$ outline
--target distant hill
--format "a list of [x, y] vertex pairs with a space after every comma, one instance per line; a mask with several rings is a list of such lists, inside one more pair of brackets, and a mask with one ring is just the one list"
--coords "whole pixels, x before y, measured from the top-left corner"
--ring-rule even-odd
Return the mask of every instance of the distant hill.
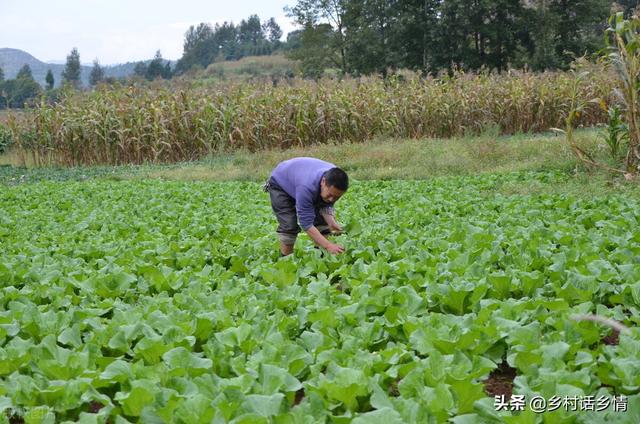
[[[55, 86], [59, 86], [62, 80], [62, 73], [65, 67], [64, 62], [63, 64], [42, 62], [26, 52], [18, 49], [6, 48], [0, 48], [0, 67], [4, 71], [5, 79], [11, 79], [15, 78], [21, 67], [27, 64], [30, 66], [34, 79], [43, 86], [45, 85], [45, 78], [48, 70], [51, 69], [55, 82]], [[127, 62], [129, 63], [107, 66], [103, 66], [106, 77], [120, 78], [129, 76], [134, 73], [135, 62]], [[92, 66], [81, 65], [81, 78], [83, 85], [87, 86]], [[151, 59], [143, 61], [149, 63]]]

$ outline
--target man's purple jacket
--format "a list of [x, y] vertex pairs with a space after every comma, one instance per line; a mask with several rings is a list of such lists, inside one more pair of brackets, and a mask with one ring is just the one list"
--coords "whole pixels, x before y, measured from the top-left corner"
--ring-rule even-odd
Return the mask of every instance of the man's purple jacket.
[[335, 167], [334, 164], [317, 159], [308, 157], [300, 157], [281, 162], [273, 171], [271, 175], [271, 179], [295, 200], [298, 219], [300, 226], [306, 231], [313, 226], [316, 215], [316, 205], [319, 201], [329, 207], [333, 204], [325, 204], [320, 198], [320, 182], [325, 172]]

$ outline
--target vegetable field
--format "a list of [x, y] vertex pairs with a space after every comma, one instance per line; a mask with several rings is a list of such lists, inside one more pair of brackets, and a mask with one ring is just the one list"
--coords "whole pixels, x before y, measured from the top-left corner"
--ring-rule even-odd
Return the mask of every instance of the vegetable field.
[[[504, 182], [553, 184], [564, 177], [554, 172], [437, 179], [427, 181], [357, 182], [338, 205], [338, 219], [346, 224], [347, 234], [336, 238], [348, 248], [344, 256], [323, 256], [306, 237], [299, 241], [294, 257], [279, 258], [269, 202], [257, 183], [224, 183], [90, 180], [82, 182], [42, 182], [3, 187], [0, 191], [0, 391], [0, 422], [48, 423], [69, 422], [94, 423], [415, 423], [640, 423], [640, 205], [638, 199], [614, 195], [592, 198], [561, 195], [501, 195], [493, 187]], [[488, 388], [501, 371], [506, 389], [526, 401], [522, 409], [512, 401], [502, 408]], [[565, 404], [551, 408], [554, 397], [579, 401], [607, 399], [607, 407], [590, 410]], [[572, 318], [592, 314], [612, 319], [630, 328], [618, 334], [606, 325]], [[534, 411], [529, 402], [536, 397], [547, 401], [544, 411]]]

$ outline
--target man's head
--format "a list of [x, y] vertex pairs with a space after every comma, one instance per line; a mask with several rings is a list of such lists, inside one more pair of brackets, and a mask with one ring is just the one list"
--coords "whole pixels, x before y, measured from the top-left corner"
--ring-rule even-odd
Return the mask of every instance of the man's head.
[[321, 188], [320, 193], [321, 197], [325, 203], [334, 203], [347, 191], [349, 183], [347, 174], [341, 169], [336, 167], [325, 172], [321, 180]]

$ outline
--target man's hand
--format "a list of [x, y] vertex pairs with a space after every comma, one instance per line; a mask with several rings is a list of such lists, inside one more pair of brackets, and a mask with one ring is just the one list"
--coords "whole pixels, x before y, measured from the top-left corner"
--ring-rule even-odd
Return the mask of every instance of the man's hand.
[[335, 244], [331, 242], [322, 235], [315, 226], [313, 226], [306, 230], [307, 233], [319, 247], [321, 247], [325, 249], [332, 254], [336, 255], [344, 252], [346, 250], [342, 246]]
[[333, 243], [330, 243], [327, 247], [326, 245], [326, 250], [332, 254], [335, 255], [339, 254], [344, 253], [344, 247], [341, 246]]
[[332, 233], [337, 235], [342, 234], [343, 230], [341, 226], [336, 222], [335, 223], [335, 220], [333, 224], [329, 224], [329, 228]]

